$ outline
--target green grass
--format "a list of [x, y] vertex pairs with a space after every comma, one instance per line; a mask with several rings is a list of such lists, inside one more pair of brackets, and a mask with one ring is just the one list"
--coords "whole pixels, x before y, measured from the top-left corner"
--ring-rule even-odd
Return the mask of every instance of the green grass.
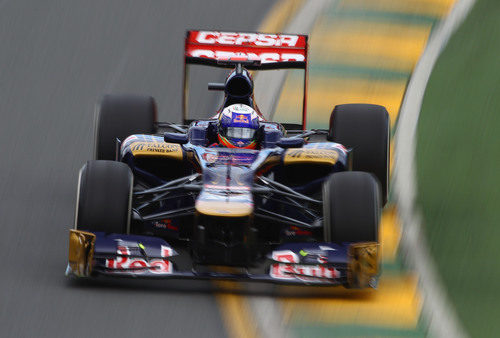
[[429, 243], [443, 280], [460, 318], [470, 335], [474, 337], [500, 336], [500, 19], [500, 3], [496, 0], [479, 0], [465, 22], [452, 38], [438, 62], [428, 85], [418, 128], [418, 147], [417, 151], [419, 200], [424, 215]]
[[405, 337], [418, 338], [425, 336], [424, 331], [419, 329], [415, 330], [395, 329], [369, 326], [351, 325], [323, 325], [307, 326], [295, 325], [293, 328], [293, 332], [296, 337], [305, 338], [338, 337], [396, 337], [401, 338]]

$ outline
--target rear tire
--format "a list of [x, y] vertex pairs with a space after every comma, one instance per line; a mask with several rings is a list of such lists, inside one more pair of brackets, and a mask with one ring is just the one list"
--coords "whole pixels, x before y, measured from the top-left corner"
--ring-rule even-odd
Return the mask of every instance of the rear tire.
[[156, 103], [152, 97], [148, 96], [118, 95], [105, 95], [97, 109], [95, 120], [95, 145], [94, 158], [98, 160], [115, 160], [116, 156], [116, 138], [122, 141], [127, 137], [133, 134], [153, 134], [155, 131], [155, 125], [157, 112]]
[[387, 203], [389, 184], [389, 161], [390, 151], [389, 146], [390, 134], [390, 124], [388, 112], [385, 107], [377, 105], [365, 104], [345, 104], [336, 106], [333, 111], [330, 118], [329, 140], [339, 143], [349, 148], [353, 148], [353, 171], [361, 171], [373, 173], [379, 181], [381, 185], [383, 206]]
[[378, 231], [381, 211], [380, 194], [379, 184], [372, 174], [364, 172], [341, 172], [332, 175], [324, 184], [323, 191], [324, 240], [327, 242], [378, 242]]
[[129, 167], [124, 163], [113, 161], [89, 161], [84, 165], [80, 171], [75, 218], [75, 229], [84, 230], [95, 232], [118, 233], [129, 233], [130, 227], [131, 206], [133, 182], [133, 176]]

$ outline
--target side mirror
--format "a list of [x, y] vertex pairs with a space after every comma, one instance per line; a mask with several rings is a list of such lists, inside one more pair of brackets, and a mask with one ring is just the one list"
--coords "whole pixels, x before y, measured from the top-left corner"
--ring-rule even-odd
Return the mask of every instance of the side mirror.
[[282, 138], [275, 144], [278, 146], [282, 148], [299, 148], [303, 146], [305, 142], [303, 138], [293, 137], [289, 138]]
[[165, 132], [164, 135], [164, 141], [168, 143], [185, 144], [188, 142], [188, 136], [187, 134], [171, 132]]

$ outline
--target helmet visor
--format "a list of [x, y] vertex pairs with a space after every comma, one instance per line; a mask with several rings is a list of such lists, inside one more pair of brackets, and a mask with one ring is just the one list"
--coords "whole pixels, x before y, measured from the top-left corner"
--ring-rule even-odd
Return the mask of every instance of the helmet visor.
[[248, 140], [253, 138], [256, 129], [237, 127], [228, 127], [227, 130], [227, 136], [231, 138], [242, 139]]

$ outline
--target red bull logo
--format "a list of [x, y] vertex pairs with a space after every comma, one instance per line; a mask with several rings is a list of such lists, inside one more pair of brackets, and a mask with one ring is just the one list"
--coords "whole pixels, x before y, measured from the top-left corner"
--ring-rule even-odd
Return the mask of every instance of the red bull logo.
[[250, 123], [249, 116], [244, 114], [238, 114], [234, 117], [233, 122], [238, 123], [243, 123], [248, 124]]

